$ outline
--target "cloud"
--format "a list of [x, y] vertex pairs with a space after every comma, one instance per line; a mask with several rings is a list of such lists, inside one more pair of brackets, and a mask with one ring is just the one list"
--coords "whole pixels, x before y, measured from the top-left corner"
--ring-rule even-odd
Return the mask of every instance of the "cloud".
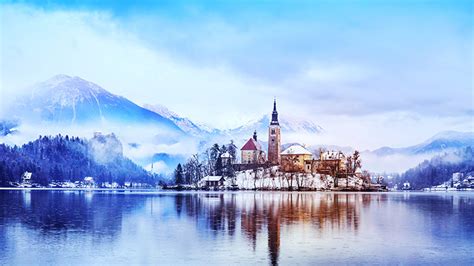
[[[145, 45], [134, 35], [122, 30], [114, 19], [108, 13], [60, 11], [44, 11], [16, 5], [3, 7], [2, 12], [3, 23], [12, 26], [3, 28], [2, 63], [2, 92], [7, 98], [32, 84], [50, 77], [58, 73], [76, 75], [96, 83], [116, 94], [122, 95], [139, 103], [148, 102], [164, 104], [183, 115], [192, 117], [196, 120], [206, 122], [212, 121], [215, 126], [234, 126], [247, 119], [251, 112], [247, 112], [251, 106], [259, 104], [262, 98], [261, 92], [271, 90], [268, 86], [244, 79], [224, 66], [200, 66], [181, 61], [165, 51], [151, 49]], [[242, 102], [239, 106], [229, 102]]]
[[[173, 7], [153, 7], [147, 10], [143, 7], [114, 9], [96, 7], [7, 5], [1, 5], [1, 105], [5, 106], [11, 95], [32, 84], [60, 73], [78, 76], [98, 84], [113, 93], [124, 96], [138, 103], [162, 104], [183, 116], [221, 128], [234, 127], [271, 111], [271, 102], [274, 96], [278, 98], [280, 112], [299, 116], [318, 123], [332, 133], [334, 144], [344, 144], [346, 132], [354, 128], [358, 130], [351, 139], [361, 141], [360, 145], [370, 147], [380, 142], [398, 145], [401, 139], [410, 144], [435, 133], [439, 129], [469, 130], [473, 121], [468, 119], [472, 102], [472, 33], [469, 13], [460, 5], [447, 6], [427, 5], [415, 7], [399, 4], [389, 7], [375, 3], [365, 8], [353, 5], [311, 3], [300, 6], [282, 2], [278, 5], [233, 6], [219, 5], [213, 6], [181, 3]], [[406, 137], [396, 137], [401, 128], [417, 127], [417, 131]]]

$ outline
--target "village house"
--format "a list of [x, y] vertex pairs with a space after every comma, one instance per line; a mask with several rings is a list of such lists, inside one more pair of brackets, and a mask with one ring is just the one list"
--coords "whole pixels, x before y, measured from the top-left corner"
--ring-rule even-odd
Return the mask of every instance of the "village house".
[[281, 160], [280, 169], [286, 172], [305, 172], [305, 161], [312, 161], [312, 153], [303, 147], [295, 144], [291, 146], [284, 150], [281, 154]]
[[205, 176], [207, 177], [203, 177], [199, 182], [199, 187], [206, 188], [213, 188], [221, 186], [224, 184], [224, 177], [220, 176]]
[[339, 174], [345, 173], [346, 169], [346, 164], [347, 160], [345, 155], [339, 151], [321, 151], [318, 159], [309, 160], [305, 161], [305, 172], [311, 173], [315, 173], [331, 175], [335, 176]]
[[233, 161], [233, 159], [230, 153], [228, 152], [226, 152], [222, 154], [221, 153], [220, 158], [223, 166], [224, 165], [228, 165], [232, 163]]

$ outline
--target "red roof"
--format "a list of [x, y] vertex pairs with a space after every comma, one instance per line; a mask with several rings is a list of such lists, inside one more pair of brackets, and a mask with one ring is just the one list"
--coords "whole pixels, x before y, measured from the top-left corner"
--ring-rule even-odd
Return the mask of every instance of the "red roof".
[[242, 150], [261, 150], [261, 145], [256, 141], [252, 138], [251, 137], [241, 149]]

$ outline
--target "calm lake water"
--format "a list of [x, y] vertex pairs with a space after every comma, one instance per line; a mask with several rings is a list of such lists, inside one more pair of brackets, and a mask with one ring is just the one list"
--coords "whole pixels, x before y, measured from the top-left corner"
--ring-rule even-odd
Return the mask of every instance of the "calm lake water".
[[258, 193], [248, 192], [226, 193], [168, 193], [52, 191], [0, 191], [0, 265], [34, 264], [38, 265], [103, 264], [244, 264], [356, 264], [474, 264], [474, 193], [276, 193], [268, 192]]

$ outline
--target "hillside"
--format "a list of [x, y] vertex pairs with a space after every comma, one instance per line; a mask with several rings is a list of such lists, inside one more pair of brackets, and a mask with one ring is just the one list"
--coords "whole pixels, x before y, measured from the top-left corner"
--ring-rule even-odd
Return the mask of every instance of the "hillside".
[[393, 180], [393, 185], [397, 184], [398, 187], [402, 187], [404, 182], [408, 181], [413, 189], [421, 189], [441, 184], [449, 180], [452, 176], [452, 174], [458, 172], [468, 174], [474, 172], [474, 151], [472, 147], [464, 148], [466, 149], [451, 153], [447, 153], [433, 157], [431, 160], [426, 160], [415, 167], [408, 170], [404, 173]]
[[0, 144], [0, 186], [8, 186], [10, 182], [20, 182], [20, 177], [25, 171], [32, 172], [32, 181], [42, 185], [47, 185], [53, 181], [59, 182], [68, 181], [81, 181], [88, 176], [94, 177], [95, 181], [99, 183], [104, 182], [115, 182], [122, 184], [128, 181], [148, 183], [153, 183], [150, 176], [147, 172], [127, 158], [123, 156], [121, 143], [116, 138], [114, 134], [106, 135], [102, 135], [98, 134], [89, 140], [81, 139], [77, 137], [62, 136], [60, 135], [53, 137], [43, 136], [20, 147], [15, 146], [11, 147], [4, 144]]

